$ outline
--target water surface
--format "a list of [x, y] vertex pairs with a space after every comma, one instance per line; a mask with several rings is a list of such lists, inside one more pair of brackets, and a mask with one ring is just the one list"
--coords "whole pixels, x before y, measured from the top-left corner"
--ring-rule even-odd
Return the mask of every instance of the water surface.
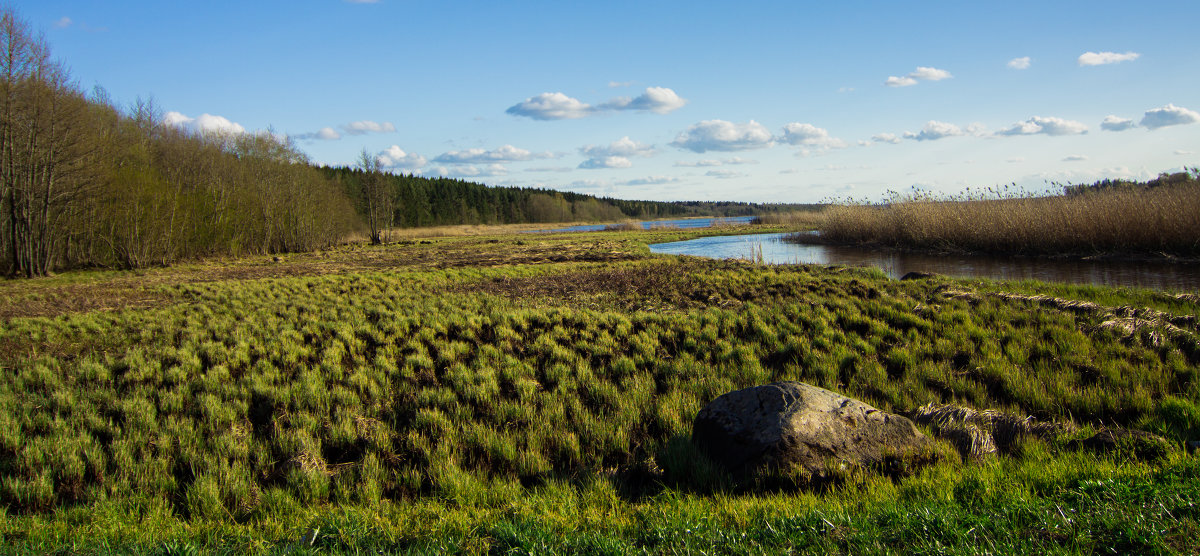
[[957, 277], [972, 277], [1010, 280], [1031, 279], [1045, 281], [1113, 286], [1140, 287], [1166, 291], [1200, 292], [1200, 265], [1147, 262], [1054, 260], [985, 256], [951, 256], [905, 253], [839, 246], [798, 244], [781, 241], [786, 234], [774, 233], [699, 238], [686, 241], [650, 245], [651, 252], [717, 258], [741, 258], [775, 264], [812, 264], [878, 267], [891, 278], [898, 278], [911, 271], [930, 272]]

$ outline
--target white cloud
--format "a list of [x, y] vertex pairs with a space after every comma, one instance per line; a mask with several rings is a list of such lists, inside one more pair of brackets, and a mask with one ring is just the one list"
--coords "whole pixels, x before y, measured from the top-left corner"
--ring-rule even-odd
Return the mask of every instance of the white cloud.
[[723, 120], [705, 120], [691, 126], [679, 135], [671, 144], [679, 148], [699, 153], [710, 151], [737, 151], [764, 148], [774, 145], [772, 134], [762, 125], [753, 120], [743, 125]]
[[1193, 151], [1185, 150], [1175, 150], [1174, 153], [1176, 155], [1191, 155], [1195, 153]]
[[1023, 70], [1029, 68], [1031, 64], [1031, 58], [1027, 56], [1012, 59], [1007, 63], [1007, 67], [1014, 69]]
[[74, 21], [69, 17], [64, 16], [58, 20], [53, 23], [55, 28], [65, 28], [70, 26]]
[[1042, 134], [1054, 136], [1078, 134], [1087, 134], [1087, 126], [1080, 122], [1054, 117], [1045, 117], [1035, 116], [1025, 121], [1014, 124], [1007, 129], [996, 132], [996, 135], [1007, 136]]
[[918, 67], [904, 77], [890, 76], [885, 80], [885, 85], [889, 87], [905, 87], [915, 85], [920, 81], [939, 81], [953, 77], [948, 71], [931, 67]]
[[1068, 155], [1061, 160], [1067, 162], [1082, 161], [1086, 161], [1090, 159], [1084, 155]]
[[365, 120], [348, 123], [340, 126], [348, 135], [363, 135], [369, 133], [375, 133], [396, 132], [395, 126], [389, 122], [378, 123], [373, 121]]
[[660, 114], [665, 114], [682, 107], [687, 103], [686, 99], [680, 98], [671, 88], [657, 87], [648, 87], [643, 94], [631, 99], [624, 97], [613, 99], [597, 107], [598, 109], [625, 110], [640, 110], [649, 111]]
[[1101, 129], [1109, 131], [1122, 131], [1134, 128], [1137, 124], [1131, 119], [1121, 118], [1112, 114], [1104, 118], [1100, 125]]
[[902, 141], [901, 137], [891, 133], [881, 133], [872, 136], [871, 140], [876, 143], [884, 143], [897, 144]]
[[626, 136], [606, 146], [600, 145], [589, 145], [580, 148], [580, 152], [590, 158], [579, 165], [579, 168], [586, 169], [613, 168], [626, 168], [631, 167], [632, 163], [628, 158], [635, 156], [648, 157], [654, 155], [654, 150], [652, 146], [640, 143]]
[[397, 169], [414, 170], [423, 167], [427, 162], [426, 158], [420, 155], [413, 153], [407, 153], [397, 145], [393, 145], [377, 154], [377, 159], [381, 165], [390, 169]]
[[846, 143], [840, 139], [830, 137], [828, 131], [810, 124], [793, 122], [785, 125], [783, 139], [787, 144], [824, 148], [846, 148]]
[[719, 169], [715, 170], [711, 170], [705, 173], [706, 176], [721, 179], [729, 179], [742, 177], [746, 177], [747, 174], [733, 170]]
[[672, 89], [663, 87], [647, 87], [643, 94], [633, 98], [625, 97], [617, 97], [599, 105], [593, 106], [559, 92], [551, 93], [543, 93], [508, 108], [505, 112], [511, 115], [528, 117], [537, 120], [576, 119], [607, 111], [637, 110], [665, 114], [673, 111], [685, 105], [688, 101], [680, 97]]
[[918, 84], [917, 80], [911, 77], [904, 77], [890, 76], [885, 80], [885, 85], [889, 87], [904, 87]]
[[536, 172], [540, 173], [549, 172], [563, 173], [570, 172], [574, 170], [574, 168], [568, 167], [536, 167], [532, 168], [527, 168], [523, 170], [526, 172]]
[[907, 76], [920, 80], [939, 81], [953, 77], [948, 71], [930, 67], [919, 67]]
[[1152, 130], [1168, 126], [1189, 124], [1200, 122], [1200, 113], [1181, 107], [1169, 104], [1165, 106], [1147, 111], [1139, 124]]
[[505, 113], [516, 116], [523, 116], [538, 120], [548, 120], [575, 119], [585, 117], [594, 110], [591, 106], [576, 99], [559, 92], [553, 93], [543, 93], [508, 108]]
[[607, 84], [609, 88], [620, 88], [632, 86], [635, 83], [632, 81], [625, 81], [621, 82], [617, 81], [611, 81]]
[[479, 148], [474, 148], [461, 151], [449, 151], [434, 158], [435, 162], [451, 164], [476, 164], [492, 162], [512, 162], [554, 158], [554, 154], [546, 152], [535, 153], [509, 145], [505, 145], [491, 151]]
[[600, 145], [588, 145], [579, 149], [582, 154], [592, 158], [610, 156], [640, 156], [647, 157], [654, 154], [654, 149], [652, 146], [637, 142], [626, 136], [618, 140], [613, 142], [606, 146]]
[[633, 186], [644, 185], [661, 185], [680, 182], [681, 178], [656, 175], [633, 179], [619, 183], [622, 185], [629, 185]]
[[852, 87], [841, 87], [836, 91], [839, 93], [847, 93], [854, 92], [856, 88]]
[[1008, 164], [1009, 163], [1017, 163], [1024, 162], [1026, 158], [1022, 157], [1014, 157], [1007, 159]]
[[622, 168], [629, 168], [633, 166], [632, 162], [628, 158], [621, 156], [606, 156], [590, 158], [581, 163], [577, 168], [584, 169], [599, 169]]
[[317, 132], [314, 136], [315, 138], [323, 140], [336, 140], [341, 138], [341, 134], [337, 132], [337, 131], [330, 127], [324, 127]]
[[204, 134], [241, 134], [246, 132], [244, 127], [221, 116], [217, 116], [205, 113], [195, 118], [191, 118], [179, 112], [171, 111], [164, 116], [164, 123], [173, 126]]
[[1107, 52], [1090, 52], [1090, 51], [1078, 56], [1078, 66], [1091, 66], [1112, 64], [1127, 61], [1135, 60], [1140, 57], [1140, 53], [1130, 52], [1123, 53]]
[[930, 120], [923, 127], [921, 132], [917, 133], [909, 132], [905, 132], [904, 137], [918, 141], [937, 140], [947, 137], [964, 135], [966, 133], [962, 129], [953, 124], [934, 120]]

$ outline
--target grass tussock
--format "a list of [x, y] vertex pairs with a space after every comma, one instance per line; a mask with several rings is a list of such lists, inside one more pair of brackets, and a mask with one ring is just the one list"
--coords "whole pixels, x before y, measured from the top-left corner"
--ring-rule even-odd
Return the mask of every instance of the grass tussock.
[[[922, 195], [894, 199], [884, 205], [836, 205], [823, 212], [819, 241], [849, 244], [866, 244], [922, 250], [1046, 256], [1084, 256], [1129, 255], [1194, 259], [1200, 256], [1200, 181], [1190, 173], [1188, 179], [1176, 180], [1155, 187], [1137, 186], [1114, 188], [1079, 189], [1069, 196], [1035, 197], [1003, 190], [946, 198]], [[796, 236], [801, 241], [819, 240], [808, 236]]]
[[[10, 316], [0, 326], [0, 541], [19, 552], [216, 550], [259, 553], [292, 550], [343, 552], [662, 552], [708, 550], [746, 552], [866, 552], [939, 546], [1025, 552], [1058, 547], [1084, 552], [1117, 545], [1133, 551], [1179, 551], [1199, 530], [1200, 466], [1176, 449], [1153, 461], [1068, 449], [1071, 434], [1005, 436], [1003, 455], [983, 463], [946, 461], [901, 479], [852, 472], [825, 490], [740, 493], [688, 441], [695, 415], [705, 403], [730, 390], [780, 380], [803, 380], [899, 413], [936, 403], [1079, 424], [1078, 438], [1104, 426], [1139, 428], [1165, 436], [1174, 446], [1200, 437], [1200, 371], [1195, 300], [1105, 289], [999, 292], [948, 280], [890, 281], [877, 271], [649, 257], [610, 232], [561, 239], [518, 236], [439, 239], [328, 254], [319, 273], [268, 277], [232, 270], [318, 263], [308, 260], [234, 262], [148, 273], [160, 304], [36, 317]], [[112, 273], [47, 278], [37, 296], [68, 286], [112, 287], [128, 276]], [[1137, 317], [1158, 327], [1127, 330], [1103, 324], [1138, 303]], [[1054, 508], [1075, 508], [1066, 522]]]

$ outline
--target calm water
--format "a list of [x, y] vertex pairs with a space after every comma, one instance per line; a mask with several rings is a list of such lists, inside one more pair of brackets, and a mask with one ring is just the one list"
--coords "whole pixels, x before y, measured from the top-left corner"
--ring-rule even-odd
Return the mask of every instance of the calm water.
[[[711, 227], [715, 224], [728, 225], [746, 225], [756, 217], [750, 216], [743, 217], [697, 218], [658, 220], [641, 222], [643, 229], [651, 229], [656, 227], [689, 228], [704, 228]], [[600, 231], [612, 224], [595, 224], [593, 225], [582, 225], [548, 230], [544, 232], [571, 232]]]
[[1014, 280], [1020, 279], [1116, 286], [1130, 286], [1169, 291], [1193, 292], [1200, 291], [1200, 266], [1162, 263], [1138, 263], [1107, 261], [1061, 261], [980, 256], [944, 256], [886, 252], [848, 247], [786, 243], [781, 240], [785, 234], [755, 234], [751, 235], [707, 237], [686, 241], [650, 245], [651, 252], [717, 258], [734, 258], [757, 259], [759, 252], [765, 262], [776, 264], [820, 264], [854, 266], [872, 266], [880, 268], [890, 277], [897, 278], [911, 271], [930, 272], [958, 277], [973, 277]]

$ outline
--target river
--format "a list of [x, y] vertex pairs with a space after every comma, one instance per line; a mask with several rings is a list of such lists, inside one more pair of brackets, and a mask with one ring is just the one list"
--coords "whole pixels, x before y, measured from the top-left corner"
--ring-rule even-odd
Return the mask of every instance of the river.
[[879, 267], [891, 278], [897, 278], [911, 271], [930, 272], [957, 277], [972, 277], [1011, 280], [1031, 279], [1043, 281], [1147, 288], [1164, 291], [1183, 292], [1200, 292], [1200, 265], [1153, 262], [1062, 260], [984, 256], [951, 256], [905, 253], [838, 246], [799, 244], [781, 241], [785, 233], [706, 237], [685, 241], [650, 245], [651, 252], [717, 258], [741, 258], [775, 264], [811, 264]]

